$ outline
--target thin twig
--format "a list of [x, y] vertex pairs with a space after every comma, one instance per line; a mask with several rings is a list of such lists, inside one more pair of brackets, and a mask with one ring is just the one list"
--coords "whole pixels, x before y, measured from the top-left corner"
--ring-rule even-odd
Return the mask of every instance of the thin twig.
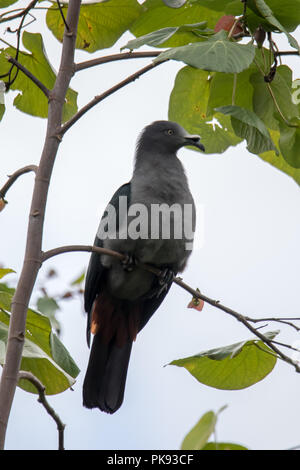
[[58, 450], [64, 450], [64, 434], [65, 424], [63, 424], [60, 418], [55, 411], [50, 405], [47, 400], [45, 394], [45, 386], [41, 383], [39, 379], [30, 372], [26, 371], [19, 371], [19, 380], [21, 379], [30, 381], [36, 388], [38, 392], [39, 396], [38, 400], [44, 407], [48, 414], [52, 417], [55, 422], [57, 426], [58, 434]]
[[293, 55], [300, 56], [300, 52], [298, 51], [274, 51], [274, 55], [276, 56]]
[[[227, 313], [235, 318], [245, 326], [250, 331], [268, 346], [284, 361], [294, 366], [296, 371], [300, 373], [300, 365], [288, 356], [287, 356], [274, 345], [272, 341], [260, 332], [247, 321], [246, 317], [230, 308], [223, 305], [217, 300], [214, 300], [204, 295], [197, 290], [184, 283], [182, 279], [178, 277], [174, 277], [173, 282], [191, 294], [196, 298], [200, 299], [209, 304]], [[83, 245], [71, 245], [69, 246], [63, 246], [47, 251], [42, 254], [42, 262], [54, 256], [71, 251], [80, 251], [95, 252], [101, 254], [107, 254], [123, 260], [126, 256], [114, 251], [105, 249], [100, 247]], [[162, 275], [160, 269], [150, 265], [138, 262], [138, 266], [158, 276]]]
[[48, 99], [50, 96], [50, 90], [35, 76], [25, 67], [14, 58], [8, 55], [7, 54], [7, 58], [8, 62], [9, 62], [15, 66], [20, 70], [43, 92]]
[[7, 192], [17, 179], [22, 175], [32, 171], [36, 173], [38, 167], [35, 165], [28, 165], [16, 171], [11, 175], [10, 175], [8, 180], [0, 190], [0, 198], [4, 199], [6, 195]]
[[18, 9], [19, 11], [19, 13], [17, 13], [6, 18], [3, 16], [10, 12], [5, 12], [1, 15], [0, 16], [0, 23], [2, 23], [10, 21], [18, 18], [24, 16], [26, 16], [29, 11], [34, 8], [35, 4], [38, 3], [39, 0], [32, 0], [25, 9]]
[[156, 57], [164, 51], [145, 51], [143, 52], [134, 52], [120, 53], [102, 57], [82, 62], [75, 64], [75, 72], [79, 71], [99, 65], [116, 61], [130, 59], [147, 58]]
[[288, 325], [292, 327], [298, 331], [300, 331], [300, 328], [296, 325], [288, 320], [296, 321], [300, 321], [300, 318], [298, 317], [276, 318], [274, 317], [257, 319], [248, 317], [245, 317], [247, 321], [255, 323], [263, 321], [269, 321], [281, 323]]
[[59, 134], [63, 136], [67, 130], [68, 130], [88, 111], [103, 100], [117, 91], [122, 88], [131, 83], [144, 74], [149, 71], [161, 64], [167, 61], [166, 60], [159, 62], [150, 64], [139, 70], [106, 91], [100, 95], [97, 96], [83, 107], [68, 121], [61, 127]]

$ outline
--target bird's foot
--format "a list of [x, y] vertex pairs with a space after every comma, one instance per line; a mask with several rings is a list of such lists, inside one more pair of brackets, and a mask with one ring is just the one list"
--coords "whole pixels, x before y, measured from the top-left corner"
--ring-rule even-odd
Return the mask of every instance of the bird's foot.
[[158, 277], [158, 281], [160, 286], [168, 286], [173, 281], [174, 277], [174, 271], [171, 269], [168, 268], [164, 269]]
[[129, 254], [125, 254], [125, 258], [121, 262], [122, 265], [124, 270], [128, 272], [132, 272], [134, 268], [136, 265], [136, 261], [133, 255]]
[[162, 273], [158, 276], [158, 286], [154, 287], [151, 291], [147, 296], [149, 298], [158, 298], [166, 291], [167, 291], [175, 276], [174, 270], [167, 268], [160, 272]]

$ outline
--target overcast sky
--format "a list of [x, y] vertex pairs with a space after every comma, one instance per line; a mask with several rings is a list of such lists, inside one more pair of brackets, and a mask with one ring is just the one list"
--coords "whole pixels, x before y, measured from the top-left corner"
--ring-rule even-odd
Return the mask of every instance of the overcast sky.
[[[272, 373], [263, 381], [243, 391], [221, 391], [199, 384], [185, 369], [164, 365], [175, 359], [192, 355], [204, 350], [251, 338], [248, 330], [226, 314], [207, 305], [202, 312], [185, 308], [192, 298], [175, 284], [165, 301], [134, 344], [128, 375], [124, 402], [120, 410], [112, 416], [82, 408], [81, 388], [89, 353], [85, 338], [85, 319], [81, 301], [77, 300], [64, 304], [59, 316], [63, 326], [62, 340], [81, 369], [73, 391], [49, 397], [49, 401], [66, 424], [65, 445], [67, 449], [178, 449], [185, 435], [205, 412], [229, 405], [220, 417], [217, 428], [218, 440], [241, 443], [253, 449], [284, 449], [300, 443], [299, 423], [300, 407], [299, 397], [300, 378], [288, 364], [278, 363]], [[186, 149], [179, 150], [199, 213], [197, 232], [204, 243], [193, 252], [183, 278], [187, 283], [245, 315], [261, 317], [270, 316], [299, 316], [299, 246], [300, 232], [299, 209], [299, 188], [292, 179], [248, 152], [243, 143], [221, 155], [205, 155]], [[155, 120], [167, 118], [169, 96], [177, 72], [183, 65], [175, 62], [162, 65], [112, 96], [87, 114], [67, 133], [59, 150], [53, 174], [47, 207], [43, 248], [47, 249], [66, 244], [92, 244], [103, 209], [116, 189], [131, 178], [135, 143], [138, 134], [144, 126]], [[38, 164], [45, 135], [46, 121], [23, 114], [13, 108], [8, 96], [6, 113], [1, 123], [1, 186], [6, 180], [6, 175], [27, 164]], [[35, 396], [18, 389], [10, 418], [7, 436], [7, 449], [56, 449], [57, 433], [55, 425], [38, 403]], [[33, 180], [33, 175], [29, 174], [18, 180], [6, 196], [10, 204], [1, 214], [1, 262], [19, 273], [22, 265]], [[81, 72], [72, 80], [72, 87], [79, 92], [79, 106], [83, 105], [92, 98], [150, 61], [144, 60], [113, 63]], [[62, 289], [86, 268], [90, 257], [88, 253], [72, 253], [51, 259], [41, 271], [40, 280], [50, 267], [55, 267], [61, 276], [48, 287], [53, 294]], [[49, 59], [57, 70], [60, 46], [45, 28], [43, 34]], [[294, 330], [281, 328], [280, 340], [292, 343], [300, 339]], [[98, 52], [97, 56], [118, 52], [130, 37], [129, 33], [123, 36], [112, 49]], [[294, 78], [299, 78], [299, 59], [283, 60], [294, 69]], [[83, 52], [76, 52], [76, 61], [87, 60], [90, 56]], [[279, 325], [269, 324], [267, 330], [277, 329]], [[28, 30], [38, 31], [37, 21]], [[285, 41], [277, 41], [281, 47], [287, 48]]]

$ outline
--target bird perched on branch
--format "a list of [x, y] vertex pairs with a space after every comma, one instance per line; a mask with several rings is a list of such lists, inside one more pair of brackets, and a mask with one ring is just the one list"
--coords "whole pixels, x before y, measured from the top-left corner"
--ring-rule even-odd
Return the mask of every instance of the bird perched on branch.
[[[101, 220], [94, 244], [99, 247], [109, 248], [125, 255], [125, 260], [121, 261], [111, 256], [92, 253], [87, 273], [84, 298], [86, 311], [88, 315], [87, 330], [87, 340], [90, 345], [90, 334], [94, 334], [88, 366], [83, 385], [83, 405], [88, 408], [97, 408], [108, 413], [113, 413], [122, 405], [128, 366], [132, 345], [138, 333], [146, 324], [164, 299], [176, 274], [184, 270], [192, 249], [193, 234], [195, 227], [195, 207], [183, 167], [176, 154], [182, 146], [193, 146], [205, 151], [198, 135], [191, 135], [176, 123], [167, 121], [157, 121], [144, 128], [139, 137], [136, 148], [134, 169], [131, 181], [119, 188], [113, 196]], [[159, 269], [161, 274], [158, 276], [144, 269], [139, 263], [151, 265]]]

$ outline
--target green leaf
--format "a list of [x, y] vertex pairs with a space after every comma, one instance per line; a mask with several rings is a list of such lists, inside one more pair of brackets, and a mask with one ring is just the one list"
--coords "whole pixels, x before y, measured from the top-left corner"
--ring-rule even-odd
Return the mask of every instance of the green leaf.
[[[293, 128], [282, 125], [280, 128], [280, 133], [279, 146], [282, 154], [287, 163], [294, 168], [300, 169], [300, 128]], [[300, 127], [300, 120], [299, 125]]]
[[5, 106], [4, 104], [0, 104], [0, 121], [1, 121], [5, 112]]
[[[57, 337], [51, 330], [50, 322], [48, 318], [29, 308], [27, 318], [25, 340], [21, 364], [21, 370], [31, 371], [43, 384], [46, 388], [45, 393], [49, 395], [60, 393], [67, 389], [75, 382], [75, 378], [78, 374], [79, 370], [75, 363], [65, 348]], [[3, 364], [5, 359], [5, 353], [10, 315], [0, 308], [0, 363]], [[28, 380], [21, 380], [18, 385], [25, 390], [33, 393], [37, 393], [36, 389]]]
[[[293, 37], [286, 29], [278, 20], [274, 15], [271, 9], [264, 0], [251, 0], [246, 4], [253, 9], [255, 13], [257, 13], [261, 16], [277, 30], [285, 34], [291, 46], [299, 51], [299, 46], [297, 42]], [[294, 11], [295, 7], [295, 1], [291, 10]], [[286, 10], [286, 5], [284, 5], [284, 6]]]
[[216, 425], [218, 416], [227, 406], [223, 406], [217, 413], [210, 411], [204, 414], [197, 423], [185, 437], [181, 445], [181, 450], [200, 450], [204, 447], [208, 440], [210, 436], [215, 430]]
[[[252, 67], [249, 68], [236, 75], [232, 74], [216, 72], [211, 78], [208, 103], [207, 108], [207, 115], [212, 116], [215, 112], [215, 108], [226, 105], [231, 105], [234, 97], [234, 104], [247, 109], [252, 109], [252, 100], [253, 90], [249, 83], [249, 79], [253, 71]], [[247, 89], [247, 93], [245, 93], [245, 89]]]
[[241, 141], [235, 134], [231, 126], [230, 118], [219, 113], [215, 115], [217, 122], [212, 122], [211, 117], [207, 116], [206, 111], [209, 97], [210, 81], [208, 72], [190, 67], [184, 67], [177, 74], [173, 90], [170, 96], [169, 109], [169, 119], [178, 122], [191, 133], [200, 135], [203, 143], [206, 149], [206, 153], [222, 153], [231, 145], [235, 145]]
[[[285, 29], [290, 32], [295, 30], [300, 22], [300, 0], [285, 0], [284, 2], [281, 0], [265, 0], [265, 4], [270, 8], [276, 18]], [[277, 29], [268, 22], [268, 18], [264, 18], [261, 14], [254, 1], [252, 0], [247, 1], [247, 6], [252, 9], [253, 13], [249, 9], [247, 16], [247, 23], [253, 32], [260, 24], [267, 31], [271, 31]]]
[[[200, 382], [204, 384], [218, 389], [227, 390], [236, 390], [246, 388], [260, 381], [273, 370], [277, 360], [271, 349], [258, 339], [244, 341], [227, 346], [202, 352], [194, 356], [172, 361], [170, 364], [185, 368]], [[270, 339], [274, 338], [279, 331], [264, 333]]]
[[48, 317], [50, 321], [52, 326], [57, 333], [58, 334], [60, 333], [61, 327], [60, 322], [57, 320], [56, 315], [57, 312], [60, 308], [56, 301], [52, 298], [47, 296], [45, 297], [39, 298], [37, 302], [37, 307], [39, 311]]
[[158, 57], [154, 59], [154, 62], [159, 62], [163, 60], [170, 59], [181, 61], [191, 66], [202, 69], [221, 72], [232, 73], [238, 73], [249, 67], [253, 60], [255, 55], [255, 47], [251, 42], [244, 44], [235, 43], [228, 40], [225, 31], [222, 30], [205, 41], [191, 44], [184, 46], [173, 48], [161, 53]]
[[0, 8], [4, 8], [13, 4], [17, 2], [19, 0], [0, 0]]
[[79, 285], [80, 284], [84, 281], [85, 277], [85, 271], [83, 271], [75, 280], [71, 282], [71, 286]]
[[[114, 44], [139, 16], [142, 10], [142, 8], [136, 0], [110, 0], [106, 2], [99, 2], [81, 5], [76, 46], [76, 48], [82, 49], [88, 52], [92, 52], [113, 46]], [[52, 6], [48, 11], [46, 17], [47, 26], [58, 40], [62, 41], [64, 30], [64, 23], [55, 1]], [[67, 5], [63, 4], [63, 10], [66, 15]]]
[[209, 442], [200, 450], [250, 450], [247, 448], [239, 444], [224, 442]]
[[[163, 43], [168, 40], [175, 35], [180, 35], [180, 34], [189, 32], [196, 36], [207, 33], [213, 34], [213, 30], [209, 30], [205, 29], [207, 23], [204, 20], [204, 22], [188, 25], [184, 25], [176, 27], [170, 27], [161, 29], [139, 37], [139, 38], [130, 41], [124, 46], [120, 49], [122, 50], [127, 48], [131, 50], [136, 49], [146, 44], [150, 46], [157, 46]], [[184, 38], [188, 36], [184, 34]]]
[[217, 420], [217, 416], [213, 411], [209, 411], [202, 416], [198, 422], [187, 435], [184, 439], [181, 446], [181, 450], [199, 450], [205, 445], [207, 441], [210, 436], [214, 431]]
[[[56, 77], [55, 73], [51, 66], [45, 53], [43, 41], [41, 34], [37, 33], [31, 33], [24, 31], [22, 38], [24, 47], [32, 54], [20, 51], [18, 61], [23, 65], [45, 85], [48, 89], [52, 89], [54, 85]], [[14, 100], [14, 104], [19, 110], [34, 116], [45, 118], [48, 113], [48, 99], [38, 87], [26, 76], [23, 73], [19, 72], [15, 81], [11, 86], [12, 90], [21, 90]], [[69, 88], [66, 95], [66, 102], [63, 109], [63, 121], [68, 120], [77, 110], [77, 92]], [[0, 56], [0, 74], [7, 72], [11, 66], [6, 59], [6, 54], [15, 57], [15, 48], [7, 48]]]
[[[300, 170], [292, 167], [293, 166], [289, 165], [282, 155], [281, 153], [277, 157], [273, 151], [269, 151], [259, 154], [260, 158], [267, 162], [281, 171], [292, 177], [299, 186], [300, 184]], [[276, 146], [279, 146], [280, 132], [274, 130], [270, 130], [270, 134], [272, 139]]]
[[5, 276], [10, 273], [14, 273], [16, 272], [12, 269], [8, 268], [0, 268], [0, 279], [1, 279]]
[[[298, 107], [293, 103], [292, 96], [292, 71], [287, 65], [282, 65], [277, 68], [275, 77], [271, 83], [265, 83], [263, 75], [259, 72], [255, 72], [249, 77], [253, 88], [253, 110], [263, 121], [268, 128], [277, 130], [282, 119], [278, 111], [277, 106], [278, 106], [284, 116], [288, 121], [299, 115]], [[270, 89], [274, 97], [271, 96]], [[277, 107], [274, 101], [276, 101]]]
[[[175, 10], [169, 8], [160, 0], [146, 0], [142, 5], [143, 11], [130, 28], [130, 31], [137, 37], [143, 36], [166, 27], [174, 27], [181, 26], [185, 24], [193, 24], [205, 21], [207, 22], [207, 27], [213, 29], [219, 18], [219, 13], [204, 7], [198, 2], [189, 4]], [[180, 46], [192, 42], [196, 42], [200, 40], [194, 33], [187, 31], [183, 31], [172, 36], [171, 38], [156, 47], [171, 47]]]
[[12, 295], [14, 294], [15, 290], [14, 288], [10, 288], [6, 283], [0, 283], [0, 292], [7, 292]]
[[259, 117], [253, 112], [247, 109], [236, 106], [224, 106], [215, 109], [226, 115], [231, 115], [231, 123], [236, 135], [247, 140], [247, 149], [252, 153], [258, 154], [270, 150], [274, 150], [279, 156], [279, 153], [272, 140], [268, 130]]

